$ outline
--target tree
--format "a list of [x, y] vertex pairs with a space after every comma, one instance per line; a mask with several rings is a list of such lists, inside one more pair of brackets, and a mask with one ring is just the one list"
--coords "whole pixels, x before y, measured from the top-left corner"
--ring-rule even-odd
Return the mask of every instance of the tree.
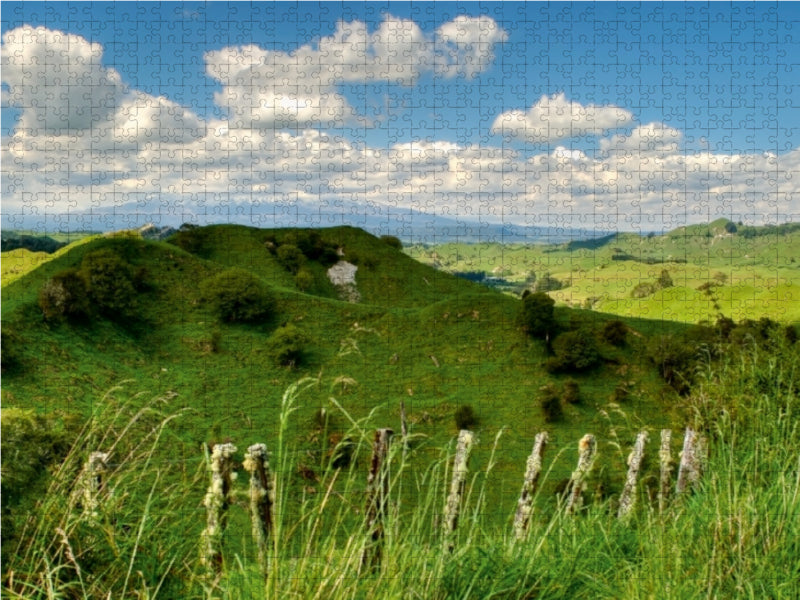
[[555, 301], [546, 294], [542, 292], [534, 292], [523, 297], [521, 309], [519, 315], [519, 322], [525, 333], [533, 337], [546, 336], [552, 333], [555, 329], [556, 324], [554, 314], [554, 307]]
[[89, 298], [100, 311], [109, 318], [118, 320], [130, 318], [135, 311], [137, 293], [133, 282], [134, 274], [132, 266], [110, 248], [104, 248], [87, 254], [82, 261], [81, 271], [86, 283], [86, 288]]
[[283, 244], [277, 248], [276, 255], [278, 262], [287, 270], [293, 274], [296, 274], [305, 261], [305, 257], [300, 249], [296, 246], [292, 244]]
[[251, 323], [264, 321], [271, 315], [274, 303], [273, 299], [268, 287], [258, 277], [243, 269], [233, 268], [224, 271], [204, 281], [201, 285], [201, 296], [222, 321], [231, 322]]
[[554, 356], [547, 360], [545, 367], [550, 373], [565, 372], [578, 372], [585, 371], [597, 365], [601, 358], [597, 342], [593, 332], [587, 328], [582, 328], [577, 330], [564, 333], [558, 336], [553, 343]]
[[68, 269], [57, 273], [43, 285], [38, 296], [38, 302], [45, 319], [49, 321], [65, 318], [71, 320], [75, 320], [88, 316], [90, 309], [87, 293], [86, 280], [78, 269]]

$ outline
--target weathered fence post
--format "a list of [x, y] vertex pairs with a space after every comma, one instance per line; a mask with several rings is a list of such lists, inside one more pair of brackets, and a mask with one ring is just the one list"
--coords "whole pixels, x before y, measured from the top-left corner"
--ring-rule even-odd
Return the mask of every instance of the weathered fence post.
[[380, 562], [381, 556], [381, 548], [384, 532], [384, 521], [389, 492], [389, 478], [387, 457], [393, 430], [388, 428], [375, 429], [370, 469], [367, 482], [365, 510], [368, 538], [362, 556], [362, 566], [376, 567]]
[[648, 436], [647, 432], [643, 431], [637, 435], [634, 447], [628, 458], [628, 471], [625, 484], [620, 497], [620, 502], [618, 512], [618, 518], [623, 519], [630, 515], [634, 506], [636, 498], [635, 492], [638, 473], [640, 469]]
[[659, 452], [660, 468], [660, 479], [658, 497], [659, 514], [666, 510], [666, 505], [669, 495], [672, 465], [671, 450], [671, 430], [667, 429], [663, 429], [660, 433], [661, 437], [661, 443]]
[[684, 439], [684, 441], [678, 473], [676, 487], [676, 493], [679, 495], [683, 494], [687, 488], [696, 484], [699, 478], [698, 435], [691, 427], [687, 427]]
[[93, 520], [97, 519], [98, 515], [99, 502], [99, 495], [105, 485], [103, 479], [108, 470], [108, 465], [109, 453], [103, 452], [95, 451], [90, 453], [88, 460], [84, 466], [83, 497], [83, 513], [88, 519]]
[[455, 546], [455, 534], [458, 522], [460, 507], [468, 469], [468, 460], [474, 438], [473, 433], [468, 430], [460, 430], [453, 466], [453, 472], [449, 494], [445, 506], [444, 531], [444, 544], [447, 551], [451, 553]]
[[401, 435], [402, 439], [404, 453], [408, 447], [408, 434], [407, 417], [405, 409], [404, 401], [400, 400], [400, 405]]
[[579, 457], [577, 467], [570, 479], [569, 495], [566, 508], [567, 514], [572, 514], [582, 506], [582, 493], [584, 489], [586, 477], [591, 470], [596, 456], [596, 440], [594, 436], [590, 434], [585, 434], [579, 442]]
[[516, 539], [523, 539], [527, 533], [531, 514], [533, 500], [541, 471], [543, 453], [548, 440], [548, 434], [545, 432], [541, 432], [536, 435], [532, 452], [527, 460], [524, 481], [517, 508], [515, 515], [514, 526], [515, 535]]
[[211, 481], [203, 503], [207, 510], [207, 525], [201, 534], [202, 540], [202, 560], [211, 575], [218, 575], [221, 571], [222, 563], [221, 542], [223, 532], [227, 523], [226, 515], [230, 500], [232, 482], [235, 476], [232, 458], [237, 449], [233, 444], [228, 443], [214, 445], [210, 460]]
[[272, 509], [274, 502], [274, 490], [271, 477], [266, 444], [260, 443], [248, 446], [243, 463], [243, 468], [250, 473], [249, 501], [252, 525], [252, 533], [254, 541], [258, 549], [259, 561], [264, 570], [267, 565], [267, 544], [273, 528]]

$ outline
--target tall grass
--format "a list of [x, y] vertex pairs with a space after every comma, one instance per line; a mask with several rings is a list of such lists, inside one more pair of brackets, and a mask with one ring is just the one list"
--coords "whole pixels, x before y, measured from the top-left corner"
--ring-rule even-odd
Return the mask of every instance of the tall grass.
[[[308, 380], [289, 387], [283, 398], [279, 437], [271, 448], [277, 494], [267, 569], [260, 565], [247, 527], [228, 529], [223, 575], [215, 582], [204, 579], [196, 557], [203, 515], [189, 510], [202, 498], [202, 471], [191, 472], [165, 489], [168, 474], [153, 458], [153, 449], [166, 427], [166, 419], [148, 406], [128, 421], [148, 422], [139, 440], [130, 442], [133, 426], [110, 427], [104, 437], [90, 427], [79, 439], [38, 508], [38, 519], [6, 571], [5, 591], [9, 598], [68, 598], [128, 597], [257, 599], [298, 598], [308, 599], [627, 598], [796, 598], [800, 583], [800, 428], [798, 421], [800, 378], [798, 348], [751, 348], [727, 354], [721, 362], [708, 364], [687, 407], [688, 423], [709, 436], [708, 464], [694, 492], [674, 499], [660, 513], [655, 493], [641, 483], [633, 512], [624, 520], [617, 519], [616, 497], [591, 502], [572, 515], [553, 497], [537, 496], [527, 537], [515, 539], [511, 513], [503, 526], [488, 517], [486, 487], [499, 484], [489, 463], [471, 463], [453, 553], [443, 551], [443, 513], [450, 480], [454, 446], [443, 448], [422, 469], [416, 453], [429, 452], [422, 440], [412, 439], [407, 453], [400, 442], [392, 444], [388, 455], [390, 508], [386, 517], [381, 563], [374, 569], [362, 562], [363, 549], [370, 539], [364, 524], [365, 463], [374, 419], [350, 419], [350, 437], [356, 440], [355, 460], [345, 469], [327, 468], [312, 490], [306, 490], [296, 475], [299, 458], [289, 430]], [[100, 523], [91, 525], [81, 517], [66, 482], [74, 479], [89, 450], [109, 446], [121, 460], [107, 480], [115, 492]], [[230, 511], [244, 514], [245, 502], [235, 502]], [[520, 487], [525, 464], [519, 464], [519, 481], [507, 484]], [[657, 454], [656, 435], [645, 452]], [[122, 422], [123, 410], [118, 409], [110, 423]], [[501, 436], [493, 441], [496, 452], [503, 453]], [[559, 451], [575, 453], [575, 443]]]

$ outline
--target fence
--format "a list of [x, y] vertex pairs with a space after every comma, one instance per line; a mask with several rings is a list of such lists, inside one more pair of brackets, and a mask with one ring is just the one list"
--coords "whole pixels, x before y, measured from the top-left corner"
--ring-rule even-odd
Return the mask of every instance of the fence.
[[[228, 509], [233, 504], [234, 482], [234, 459], [237, 449], [232, 443], [216, 444], [207, 458], [210, 474], [209, 486], [203, 502], [206, 512], [206, 526], [201, 535], [202, 560], [211, 577], [218, 575], [222, 567], [222, 539], [226, 527]], [[393, 429], [375, 429], [364, 500], [364, 530], [365, 542], [361, 559], [363, 567], [372, 568], [380, 564], [389, 496], [389, 450], [393, 437]], [[273, 509], [275, 498], [275, 479], [270, 469], [266, 444], [254, 444], [245, 451], [242, 467], [250, 474], [248, 498], [253, 540], [258, 551], [259, 563], [266, 569], [271, 536], [275, 535]], [[440, 526], [444, 550], [452, 553], [456, 544], [456, 534], [469, 467], [469, 458], [475, 439], [473, 432], [461, 429], [458, 436], [449, 489]], [[526, 538], [534, 508], [533, 504], [542, 471], [544, 453], [549, 440], [547, 432], [536, 434], [532, 451], [527, 460], [522, 487], [513, 520], [513, 535], [518, 541]], [[707, 450], [706, 439], [691, 428], [686, 428], [675, 484], [675, 496], [680, 497], [696, 485], [703, 471]], [[578, 461], [564, 493], [566, 514], [574, 514], [580, 509], [588, 475], [592, 470], [597, 453], [597, 441], [593, 435], [587, 433], [578, 441]], [[628, 459], [628, 470], [620, 496], [617, 516], [621, 521], [629, 518], [635, 506], [637, 483], [649, 434], [642, 430], [637, 436]], [[92, 451], [82, 473], [84, 508], [94, 516], [100, 502], [99, 495], [104, 486], [107, 454]], [[661, 429], [659, 462], [658, 510], [663, 513], [671, 496], [673, 463], [671, 449], [672, 431]], [[403, 434], [404, 457], [408, 441]]]

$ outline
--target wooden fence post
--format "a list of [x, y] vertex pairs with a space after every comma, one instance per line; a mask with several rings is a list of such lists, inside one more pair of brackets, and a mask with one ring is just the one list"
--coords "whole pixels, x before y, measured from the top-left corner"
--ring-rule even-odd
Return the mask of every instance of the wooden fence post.
[[99, 495], [104, 486], [104, 482], [103, 478], [108, 471], [108, 465], [109, 453], [103, 452], [95, 451], [90, 453], [89, 457], [84, 467], [83, 498], [83, 513], [89, 520], [93, 521], [98, 518], [98, 509], [100, 504]]
[[676, 494], [680, 495], [687, 491], [687, 488], [695, 485], [699, 478], [698, 435], [691, 427], [687, 427], [684, 439], [677, 479], [676, 488]]
[[596, 440], [594, 436], [590, 434], [585, 434], [579, 442], [579, 457], [576, 470], [573, 472], [570, 480], [569, 495], [566, 508], [567, 514], [572, 514], [580, 508], [582, 504], [582, 493], [584, 489], [586, 477], [591, 470], [596, 456]]
[[266, 444], [260, 443], [248, 446], [243, 463], [243, 468], [250, 473], [249, 502], [251, 517], [253, 538], [258, 550], [260, 564], [264, 570], [267, 565], [267, 544], [273, 528], [272, 509], [274, 502], [274, 490], [270, 472], [267, 449]]
[[232, 482], [235, 477], [232, 458], [237, 449], [233, 444], [227, 443], [214, 445], [210, 460], [211, 481], [203, 503], [207, 510], [207, 525], [202, 534], [202, 561], [206, 566], [210, 575], [220, 575], [222, 567], [221, 541], [223, 532], [227, 523], [227, 511], [230, 501]]
[[532, 452], [527, 460], [524, 481], [517, 508], [515, 515], [514, 526], [515, 536], [518, 540], [524, 538], [528, 530], [530, 518], [532, 511], [532, 505], [542, 467], [542, 459], [544, 450], [548, 440], [548, 434], [545, 432], [541, 432], [536, 435]]
[[648, 436], [647, 432], [643, 431], [637, 435], [634, 447], [628, 458], [628, 471], [625, 484], [620, 497], [620, 502], [618, 512], [618, 518], [622, 519], [628, 517], [632, 511], [635, 504], [636, 496], [635, 492], [638, 473], [640, 469]]
[[367, 482], [365, 510], [368, 538], [362, 556], [362, 566], [376, 567], [380, 562], [381, 558], [381, 548], [384, 532], [384, 520], [389, 493], [388, 452], [393, 430], [388, 428], [375, 429], [370, 469]]
[[666, 504], [669, 498], [672, 465], [671, 450], [671, 430], [667, 429], [663, 429], [660, 434], [661, 436], [661, 443], [659, 452], [660, 468], [660, 479], [658, 497], [659, 514], [663, 512], [666, 508]]
[[451, 553], [455, 546], [455, 536], [462, 497], [468, 471], [468, 459], [474, 439], [473, 433], [468, 430], [460, 430], [457, 445], [453, 466], [453, 472], [449, 494], [445, 506], [444, 531], [445, 549]]

